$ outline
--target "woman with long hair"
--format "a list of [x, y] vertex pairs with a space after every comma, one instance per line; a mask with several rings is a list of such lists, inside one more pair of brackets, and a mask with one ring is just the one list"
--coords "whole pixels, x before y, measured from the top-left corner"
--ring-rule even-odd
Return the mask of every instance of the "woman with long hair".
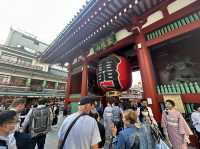
[[175, 109], [175, 105], [174, 101], [170, 100], [166, 100], [165, 105], [166, 105], [166, 109], [162, 114], [162, 121], [161, 121], [164, 133], [166, 138], [171, 142], [173, 149], [186, 149], [188, 148], [187, 144], [190, 143], [189, 139], [189, 135], [192, 135], [192, 132], [182, 115], [179, 111]]

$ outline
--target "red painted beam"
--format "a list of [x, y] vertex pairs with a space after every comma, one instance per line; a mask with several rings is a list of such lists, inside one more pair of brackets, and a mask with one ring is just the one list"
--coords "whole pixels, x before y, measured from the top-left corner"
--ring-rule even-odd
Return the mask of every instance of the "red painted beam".
[[65, 94], [65, 98], [69, 98], [71, 90], [71, 81], [72, 73], [71, 75], [72, 70], [72, 66], [70, 63], [68, 66], [68, 75], [67, 73], [68, 76], [66, 78], [66, 86], [65, 90], [66, 90]]
[[80, 98], [70, 98], [70, 101], [73, 102], [80, 102]]
[[88, 95], [88, 66], [85, 62], [83, 65], [82, 77], [81, 90], [81, 96], [83, 97]]
[[181, 95], [182, 99], [184, 103], [200, 103], [200, 94], [185, 94]]
[[[181, 94], [181, 96], [183, 103], [199, 103], [200, 105], [200, 94]], [[163, 102], [163, 95], [158, 95], [157, 98], [159, 101], [159, 102]]]
[[187, 25], [180, 27], [180, 28], [173, 31], [169, 32], [162, 36], [161, 36], [158, 38], [147, 41], [146, 42], [147, 47], [151, 47], [152, 46], [163, 42], [168, 40], [182, 35], [195, 30], [198, 29], [200, 29], [200, 21], [197, 21], [193, 22]]
[[155, 29], [159, 29], [158, 28], [163, 26], [167, 24], [177, 20], [177, 19], [181, 19], [180, 18], [192, 13], [200, 9], [200, 1], [197, 1], [184, 8], [178, 11], [173, 14], [169, 15], [169, 16], [162, 19], [154, 23], [153, 24], [146, 27], [142, 29], [142, 30], [145, 34], [155, 30]]
[[150, 98], [152, 99], [152, 103], [151, 107], [153, 111], [155, 117], [157, 121], [160, 121], [161, 117], [160, 108], [158, 100], [156, 99], [157, 95], [156, 90], [156, 83], [155, 76], [153, 70], [153, 66], [150, 51], [146, 45], [145, 42], [144, 34], [141, 31], [139, 34], [133, 42], [138, 43], [136, 44], [141, 44], [141, 47], [138, 47], [137, 45], [137, 56], [140, 69], [141, 73], [142, 81], [144, 92], [144, 98]]

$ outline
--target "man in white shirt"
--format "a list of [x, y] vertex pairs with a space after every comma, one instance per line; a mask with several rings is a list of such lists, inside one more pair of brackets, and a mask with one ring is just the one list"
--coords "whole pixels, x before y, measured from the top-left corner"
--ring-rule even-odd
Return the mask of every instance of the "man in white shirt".
[[[96, 120], [88, 115], [84, 115], [80, 117], [79, 118], [75, 123], [71, 129], [64, 143], [63, 149], [98, 149], [98, 144], [101, 140], [101, 139], [98, 126]], [[89, 97], [82, 97], [79, 104], [79, 111], [76, 113], [72, 114], [65, 118], [65, 119], [59, 130], [58, 135], [59, 138], [58, 147], [60, 149], [60, 147], [64, 139], [65, 134], [71, 124], [80, 114], [84, 113], [89, 114], [92, 108], [92, 99]]]
[[195, 105], [194, 108], [195, 111], [191, 114], [191, 118], [193, 123], [194, 128], [195, 126], [196, 132], [198, 136], [199, 148], [200, 146], [200, 105], [198, 104], [199, 105]]

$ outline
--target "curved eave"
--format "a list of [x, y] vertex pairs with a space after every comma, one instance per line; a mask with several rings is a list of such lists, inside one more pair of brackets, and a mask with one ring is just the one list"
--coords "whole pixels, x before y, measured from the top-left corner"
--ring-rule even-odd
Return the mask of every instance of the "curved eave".
[[134, 0], [92, 0], [85, 8], [75, 20], [60, 33], [56, 39], [41, 56], [41, 61], [49, 63], [60, 63], [71, 62], [76, 56], [80, 55], [90, 48], [91, 45], [103, 37], [104, 37], [112, 32], [116, 32], [121, 29], [127, 27], [134, 25], [134, 20], [132, 19], [136, 16], [141, 16], [150, 11], [154, 7], [160, 3], [167, 0], [139, 0], [136, 5]]

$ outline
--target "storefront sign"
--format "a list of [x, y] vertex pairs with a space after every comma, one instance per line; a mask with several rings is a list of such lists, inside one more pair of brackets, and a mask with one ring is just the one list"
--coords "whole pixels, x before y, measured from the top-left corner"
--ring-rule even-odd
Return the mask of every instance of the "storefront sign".
[[94, 53], [95, 53], [112, 45], [116, 42], [116, 38], [115, 34], [111, 34], [111, 35], [107, 37], [102, 39], [98, 42], [93, 45], [91, 51], [92, 49]]

